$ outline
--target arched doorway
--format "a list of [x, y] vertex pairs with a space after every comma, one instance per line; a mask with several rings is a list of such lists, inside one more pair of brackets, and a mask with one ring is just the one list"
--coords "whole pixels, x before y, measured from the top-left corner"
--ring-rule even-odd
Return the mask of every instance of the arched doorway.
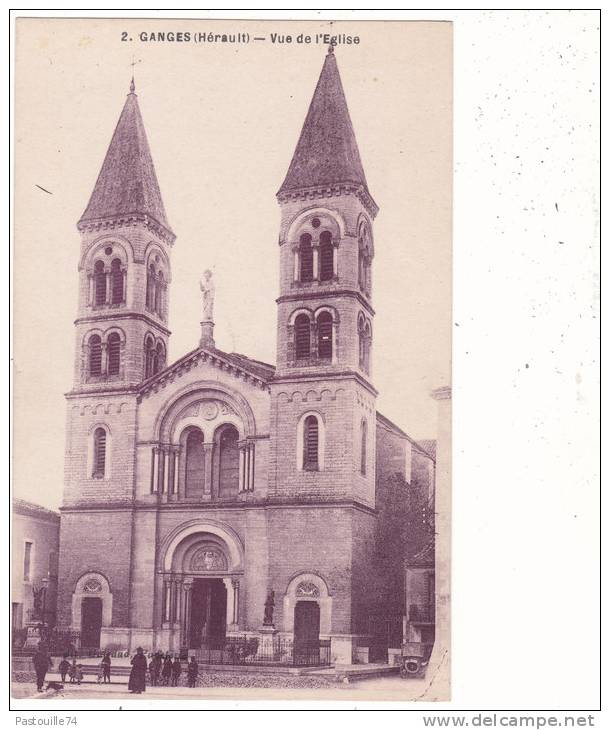
[[306, 600], [296, 601], [294, 612], [294, 664], [308, 664], [315, 663], [315, 657], [312, 655], [317, 653], [319, 659], [320, 619], [320, 608], [317, 601]]
[[82, 599], [81, 614], [81, 647], [90, 648], [100, 648], [100, 642], [102, 623], [102, 612], [103, 606], [102, 599], [97, 597], [86, 597]]

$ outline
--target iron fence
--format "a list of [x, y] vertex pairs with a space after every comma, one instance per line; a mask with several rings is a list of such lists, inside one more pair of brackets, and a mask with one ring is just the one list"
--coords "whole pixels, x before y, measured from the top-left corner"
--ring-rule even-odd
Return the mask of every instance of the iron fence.
[[205, 647], [195, 650], [195, 655], [199, 663], [241, 666], [278, 666], [276, 665], [303, 667], [310, 666], [329, 666], [331, 662], [330, 645], [330, 640], [322, 640], [296, 643], [291, 639], [275, 637], [263, 642], [257, 637], [244, 637], [230, 637], [218, 648]]

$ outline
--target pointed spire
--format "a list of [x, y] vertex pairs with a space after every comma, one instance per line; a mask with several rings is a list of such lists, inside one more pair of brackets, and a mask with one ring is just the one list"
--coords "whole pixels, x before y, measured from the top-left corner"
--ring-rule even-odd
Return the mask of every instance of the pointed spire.
[[130, 94], [134, 94], [135, 92], [135, 82], [133, 74], [132, 76], [130, 86]]
[[289, 168], [278, 195], [307, 188], [345, 183], [351, 183], [363, 187], [369, 197], [367, 185], [337, 65], [333, 44], [328, 47], [323, 67]]
[[122, 217], [138, 214], [152, 218], [168, 233], [170, 238], [174, 237], [167, 219], [135, 91], [135, 83], [132, 77], [128, 94], [87, 207], [78, 224], [110, 218]]

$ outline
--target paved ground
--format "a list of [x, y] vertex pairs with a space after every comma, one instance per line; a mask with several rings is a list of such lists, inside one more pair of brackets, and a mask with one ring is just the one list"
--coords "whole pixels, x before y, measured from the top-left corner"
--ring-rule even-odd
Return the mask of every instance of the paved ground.
[[420, 679], [402, 679], [397, 675], [367, 679], [322, 689], [297, 689], [230, 687], [200, 687], [195, 689], [163, 687], [149, 688], [143, 695], [134, 695], [126, 691], [125, 685], [66, 685], [62, 692], [48, 692], [38, 693], [35, 686], [29, 684], [13, 683], [11, 695], [16, 699], [78, 699], [107, 700], [114, 704], [124, 700], [130, 700], [134, 702], [146, 702], [152, 700], [285, 700], [293, 699], [308, 700], [410, 701], [420, 699], [425, 692], [428, 682]]

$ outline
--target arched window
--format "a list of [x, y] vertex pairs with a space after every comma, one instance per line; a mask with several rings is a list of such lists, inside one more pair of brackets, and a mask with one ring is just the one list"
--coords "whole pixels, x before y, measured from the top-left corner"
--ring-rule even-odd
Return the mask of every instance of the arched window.
[[94, 266], [94, 286], [95, 292], [94, 299], [95, 305], [102, 305], [106, 303], [106, 275], [103, 261], [97, 261]]
[[319, 443], [319, 435], [318, 420], [316, 416], [310, 415], [305, 419], [303, 433], [303, 469], [308, 470], [317, 471], [319, 468], [318, 447]]
[[323, 231], [320, 236], [320, 253], [319, 251], [320, 260], [319, 264], [320, 272], [319, 277], [320, 281], [328, 281], [333, 279], [334, 273], [334, 253], [332, 241], [332, 234], [328, 231]]
[[164, 311], [164, 298], [165, 288], [163, 272], [159, 270], [158, 274], [157, 279], [155, 286], [155, 310], [162, 318]]
[[185, 491], [185, 496], [189, 497], [202, 493], [204, 482], [204, 466], [205, 458], [203, 433], [198, 428], [193, 428], [188, 434], [186, 441]]
[[364, 317], [361, 315], [358, 319], [358, 330], [359, 352], [359, 367], [364, 370], [365, 354], [364, 324], [365, 325]]
[[106, 432], [103, 427], [99, 427], [94, 430], [93, 445], [93, 463], [92, 478], [102, 478], [105, 476], [106, 468]]
[[318, 357], [324, 359], [332, 359], [333, 353], [333, 343], [332, 339], [333, 331], [333, 323], [332, 316], [328, 311], [324, 311], [319, 314], [317, 321], [318, 347]]
[[300, 281], [305, 282], [311, 282], [313, 279], [313, 252], [311, 235], [305, 233], [300, 236]]
[[222, 430], [219, 440], [219, 496], [222, 497], [237, 493], [239, 485], [239, 449], [238, 445], [239, 435], [237, 430], [234, 426], [228, 425]]
[[165, 348], [163, 342], [159, 341], [156, 347], [156, 367], [155, 374], [160, 371], [164, 369], [165, 365]]
[[296, 359], [306, 359], [310, 357], [311, 344], [310, 331], [310, 320], [307, 314], [298, 314], [296, 318], [294, 327], [295, 345], [295, 355]]
[[370, 354], [372, 338], [370, 322], [366, 321], [364, 329], [364, 351], [363, 368], [367, 374], [370, 372]]
[[366, 462], [367, 450], [367, 423], [364, 419], [361, 424], [361, 443], [360, 466], [360, 471], [362, 475], [365, 475], [367, 466]]
[[109, 335], [107, 343], [108, 367], [108, 375], [118, 375], [120, 372], [120, 357], [121, 343], [120, 336], [118, 333], [114, 332]]
[[149, 378], [154, 374], [152, 368], [153, 364], [152, 357], [154, 346], [153, 338], [151, 336], [147, 336], [145, 340], [144, 351], [144, 368], [145, 378]]
[[146, 296], [146, 305], [149, 310], [154, 310], [155, 294], [155, 283], [156, 279], [155, 272], [155, 268], [153, 264], [151, 264], [148, 269], [147, 273]]
[[124, 298], [123, 275], [121, 267], [121, 261], [118, 259], [114, 259], [111, 264], [111, 302], [114, 304], [118, 304], [122, 303]]
[[101, 375], [102, 371], [102, 346], [101, 337], [98, 335], [92, 335], [89, 340], [89, 374], [93, 376]]

